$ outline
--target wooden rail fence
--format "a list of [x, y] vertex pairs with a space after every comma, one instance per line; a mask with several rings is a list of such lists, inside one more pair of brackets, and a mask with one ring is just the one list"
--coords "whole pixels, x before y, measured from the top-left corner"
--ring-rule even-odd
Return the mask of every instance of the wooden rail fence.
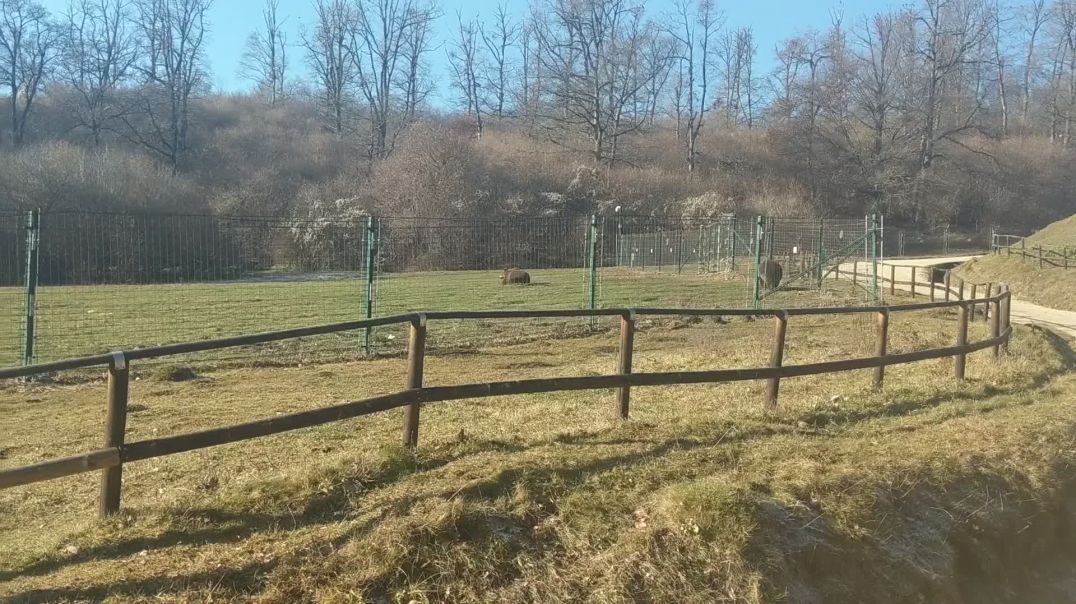
[[991, 250], [994, 254], [1003, 254], [1009, 257], [1016, 256], [1024, 261], [1031, 260], [1037, 263], [1039, 268], [1053, 267], [1067, 269], [1076, 267], [1076, 245], [1055, 246], [1051, 245], [1036, 245], [1028, 246], [1024, 237], [1009, 235], [1002, 235], [994, 234]]
[[[853, 370], [874, 369], [873, 386], [882, 388], [886, 366], [950, 357], [954, 359], [954, 379], [964, 380], [967, 354], [992, 347], [996, 358], [1011, 336], [1008, 312], [1010, 293], [1001, 287], [995, 295], [976, 299], [864, 307], [770, 309], [667, 309], [661, 308], [522, 311], [477, 311], [416, 313], [198, 342], [178, 344], [91, 356], [31, 366], [0, 369], [0, 379], [17, 378], [63, 370], [108, 366], [107, 406], [104, 447], [91, 452], [0, 471], [0, 489], [103, 469], [99, 497], [100, 516], [115, 514], [120, 508], [123, 464], [132, 462], [270, 435], [405, 407], [402, 444], [412, 448], [418, 445], [420, 415], [422, 404], [486, 397], [583, 390], [617, 389], [615, 414], [628, 419], [631, 387], [766, 380], [766, 405], [776, 406], [781, 379]], [[125, 438], [131, 361], [282, 340], [312, 335], [343, 332], [390, 324], [410, 324], [405, 389], [391, 394], [224, 427], [127, 443]], [[553, 318], [570, 317], [620, 317], [620, 347], [616, 374], [596, 376], [544, 378], [431, 387], [422, 383], [427, 329], [430, 321]], [[774, 333], [770, 364], [765, 367], [672, 372], [632, 373], [635, 324], [639, 316], [750, 316], [774, 318]], [[786, 334], [792, 316], [869, 314], [877, 317], [875, 356], [797, 365], [783, 365]], [[959, 315], [954, 346], [896, 354], [888, 353], [889, 317], [895, 313], [957, 307]], [[967, 340], [969, 313], [977, 305], [990, 305], [994, 319], [990, 338], [970, 344]]]

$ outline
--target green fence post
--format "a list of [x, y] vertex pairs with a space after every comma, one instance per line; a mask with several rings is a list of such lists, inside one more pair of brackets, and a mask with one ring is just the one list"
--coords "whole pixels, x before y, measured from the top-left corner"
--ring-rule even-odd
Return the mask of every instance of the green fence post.
[[871, 289], [873, 301], [877, 302], [879, 299], [879, 286], [878, 277], [880, 245], [880, 226], [878, 214], [871, 214], [871, 230], [870, 234], [871, 238], [871, 254], [872, 276]]
[[761, 300], [761, 280], [760, 267], [763, 249], [762, 242], [763, 235], [765, 231], [765, 218], [761, 215], [756, 217], [756, 221], [754, 243], [754, 254], [755, 258], [754, 267], [753, 302], [755, 308], [759, 308]]
[[589, 236], [589, 240], [588, 244], [589, 250], [588, 256], [589, 260], [588, 291], [589, 309], [597, 309], [597, 277], [598, 247], [597, 243], [598, 237], [598, 225], [596, 215], [591, 215], [590, 219]]
[[23, 365], [33, 365], [35, 337], [36, 315], [36, 294], [39, 276], [40, 220], [40, 209], [33, 209], [27, 213], [26, 260], [25, 303], [25, 321], [23, 355]]
[[[369, 319], [373, 317], [374, 306], [376, 259], [378, 246], [377, 237], [378, 239], [377, 219], [372, 216], [368, 216], [366, 226], [366, 285], [365, 318]], [[367, 356], [372, 354], [372, 328], [366, 327], [364, 335], [364, 349]]]

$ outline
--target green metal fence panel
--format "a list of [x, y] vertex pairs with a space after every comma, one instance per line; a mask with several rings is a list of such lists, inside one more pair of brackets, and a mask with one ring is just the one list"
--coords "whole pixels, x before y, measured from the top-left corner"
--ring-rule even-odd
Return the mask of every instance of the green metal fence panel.
[[[421, 310], [468, 310], [621, 307], [639, 306], [700, 307], [799, 306], [834, 302], [819, 291], [835, 288], [832, 268], [881, 245], [864, 220], [813, 220], [727, 216], [680, 218], [574, 214], [537, 217], [488, 218], [334, 216], [284, 218], [184, 215], [54, 212], [41, 215], [36, 224], [24, 214], [0, 215], [0, 357], [4, 366], [25, 362], [28, 353], [38, 362], [123, 349], [244, 334]], [[207, 361], [257, 358], [270, 364], [400, 353], [407, 342], [405, 329], [388, 327], [231, 351]], [[577, 320], [442, 324], [428, 339], [430, 349], [465, 349], [588, 332], [595, 323]], [[780, 282], [762, 283], [758, 269], [763, 259], [782, 267]]]
[[5, 212], [0, 214], [0, 365], [13, 366], [24, 362], [26, 339], [26, 308], [27, 229], [28, 223], [24, 212]]

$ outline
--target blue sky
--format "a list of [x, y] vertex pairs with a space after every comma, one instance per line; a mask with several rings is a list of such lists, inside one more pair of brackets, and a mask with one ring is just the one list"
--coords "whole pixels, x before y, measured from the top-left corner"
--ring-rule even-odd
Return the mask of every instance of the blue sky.
[[[864, 15], [905, 4], [895, 0], [725, 0], [717, 0], [717, 4], [727, 17], [727, 27], [752, 26], [759, 48], [757, 70], [768, 71], [773, 64], [773, 49], [779, 41], [795, 34], [827, 27], [832, 9], [843, 10], [847, 23], [855, 22]], [[246, 90], [251, 86], [238, 76], [237, 72], [246, 37], [259, 25], [263, 0], [215, 0], [210, 16], [211, 30], [207, 51], [215, 89], [227, 92]], [[437, 43], [451, 39], [457, 11], [461, 11], [465, 19], [474, 15], [487, 20], [491, 19], [499, 0], [440, 0], [442, 14], [435, 28]], [[300, 28], [310, 24], [312, 17], [312, 0], [281, 0], [280, 14], [287, 17], [288, 42], [298, 43]], [[438, 82], [447, 82], [447, 61], [443, 46], [431, 56]], [[672, 11], [673, 0], [647, 0], [647, 11], [653, 17]], [[294, 47], [290, 59], [292, 74], [303, 75], [302, 50]], [[39, 0], [55, 14], [63, 13], [68, 4], [68, 0]], [[526, 12], [527, 3], [523, 0], [508, 0], [508, 7], [520, 17]], [[443, 100], [449, 92], [444, 84], [437, 96]]]

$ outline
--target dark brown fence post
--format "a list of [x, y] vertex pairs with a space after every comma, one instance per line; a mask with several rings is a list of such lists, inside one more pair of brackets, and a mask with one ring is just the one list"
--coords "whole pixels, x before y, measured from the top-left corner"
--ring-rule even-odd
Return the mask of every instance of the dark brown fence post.
[[[876, 355], [880, 358], [887, 356], [889, 320], [889, 312], [887, 308], [877, 313], [877, 332]], [[883, 387], [885, 370], [885, 365], [881, 365], [875, 368], [873, 386], [877, 391]]]
[[[122, 449], [124, 444], [129, 390], [129, 369], [125, 356], [122, 352], [115, 352], [109, 367], [108, 380], [108, 396], [105, 435], [105, 448], [116, 447]], [[122, 480], [122, 464], [103, 469], [100, 488], [99, 507], [99, 514], [102, 518], [110, 516], [118, 512], [120, 508]]]
[[[621, 329], [619, 363], [618, 372], [622, 375], [630, 375], [632, 371], [633, 346], [635, 326], [635, 312], [630, 310], [621, 317]], [[622, 419], [629, 419], [630, 386], [623, 386], [618, 390], [617, 409], [618, 416]]]
[[911, 276], [910, 280], [912, 297], [914, 299], [916, 296], [916, 283], [917, 277], [916, 272], [916, 268], [913, 266], [910, 271], [911, 272]]
[[[1001, 333], [1001, 324], [1000, 320], [1001, 312], [1001, 297], [999, 299], [988, 304], [992, 305], [992, 310], [990, 320], [992, 338], [995, 339], [999, 338]], [[996, 344], [993, 348], [993, 355], [996, 360], [1000, 357], [1000, 344]]]
[[949, 302], [951, 298], [951, 271], [946, 269], [944, 277], [944, 289], [945, 287], [944, 300]]
[[[426, 315], [418, 314], [410, 324], [408, 347], [408, 355], [407, 378], [406, 386], [408, 390], [421, 388], [423, 384], [424, 360], [426, 333]], [[420, 412], [420, 403], [411, 403], [405, 410], [405, 422], [402, 435], [402, 444], [405, 448], [412, 449], [416, 448], [418, 443]]]
[[[771, 350], [770, 367], [781, 367], [783, 363], [783, 356], [784, 352], [788, 317], [787, 313], [783, 311], [779, 311], [775, 316], [773, 349]], [[780, 378], [776, 377], [768, 380], [767, 395], [767, 405], [772, 408], [777, 407], [780, 383]]]
[[854, 261], [853, 263], [852, 284], [854, 288], [857, 285], [858, 281], [858, 261]]
[[[957, 340], [956, 345], [961, 348], [967, 344], [968, 328], [968, 304], [961, 304], [959, 308], [957, 336]], [[965, 352], [960, 352], [954, 358], [954, 375], [958, 381], [964, 381], [965, 377], [966, 361], [967, 356]]]
[[[1008, 284], [1003, 284], [1004, 294], [1002, 316], [1001, 318], [1004, 329], [1008, 332], [1011, 328], [1010, 316], [1012, 299], [1011, 291]], [[1010, 334], [1002, 344], [1002, 351], [1006, 354], [1008, 353], [1009, 345], [1009, 341], [1011, 338], [1011, 331]]]
[[964, 299], [965, 282], [963, 278], [958, 277], [959, 287], [957, 294], [957, 299], [963, 301]]
[[895, 295], [896, 283], [896, 266], [891, 264], [890, 269], [890, 296]]

